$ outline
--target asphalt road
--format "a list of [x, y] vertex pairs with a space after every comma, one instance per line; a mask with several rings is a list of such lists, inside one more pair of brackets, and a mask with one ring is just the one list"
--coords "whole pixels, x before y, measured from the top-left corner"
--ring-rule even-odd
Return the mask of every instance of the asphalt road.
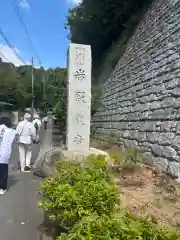
[[[35, 240], [39, 239], [39, 234], [40, 234], [38, 229], [43, 220], [43, 214], [37, 207], [37, 203], [40, 198], [39, 190], [40, 182], [32, 173], [21, 173], [13, 168], [18, 164], [19, 155], [18, 157], [17, 145], [13, 145], [12, 158], [10, 164], [9, 171], [8, 192], [4, 195], [0, 197], [0, 240]], [[32, 162], [34, 162], [38, 154], [40, 149], [40, 145], [33, 145], [33, 153]], [[42, 131], [41, 137], [42, 142], [46, 133], [46, 132]]]

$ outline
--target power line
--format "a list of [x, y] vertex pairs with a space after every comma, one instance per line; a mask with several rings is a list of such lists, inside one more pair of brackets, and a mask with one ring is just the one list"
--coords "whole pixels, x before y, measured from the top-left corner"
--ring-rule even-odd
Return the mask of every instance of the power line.
[[34, 46], [30, 35], [28, 31], [24, 21], [20, 13], [17, 2], [16, 0], [12, 0], [12, 4], [17, 17], [19, 21], [22, 28], [23, 28], [26, 35], [28, 39], [29, 44], [33, 50], [37, 60], [38, 60], [38, 61], [41, 66], [41, 60]]
[[7, 64], [9, 64], [11, 68], [15, 68], [15, 66], [11, 63], [9, 61], [2, 52], [0, 52], [0, 56], [7, 61]]
[[1, 28], [0, 29], [0, 34], [8, 45], [12, 50], [16, 56], [20, 61], [26, 65], [28, 64], [24, 61], [24, 60], [17, 52], [6, 36]]
[[7, 61], [8, 64], [9, 61], [6, 57], [1, 51], [0, 53], [1, 57]]
[[[10, 64], [8, 65], [12, 68], [15, 68], [15, 65], [9, 61], [9, 60], [1, 51], [1, 50], [3, 46], [3, 44], [0, 48], [0, 55], [3, 59], [1, 60], [5, 59], [7, 62], [5, 63]], [[0, 43], [1, 43], [1, 42], [0, 41]]]

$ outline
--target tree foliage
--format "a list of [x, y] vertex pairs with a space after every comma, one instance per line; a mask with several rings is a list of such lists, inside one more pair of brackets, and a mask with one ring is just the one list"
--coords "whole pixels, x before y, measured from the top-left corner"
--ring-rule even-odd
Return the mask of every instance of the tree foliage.
[[53, 106], [53, 111], [55, 115], [58, 120], [58, 122], [61, 126], [61, 128], [65, 130], [66, 125], [67, 107], [67, 92], [66, 85], [67, 69], [59, 68], [53, 69], [55, 70], [50, 69], [47, 74], [49, 75], [47, 85], [48, 83], [48, 87], [46, 93], [46, 101], [52, 108]]
[[123, 30], [130, 27], [128, 23], [142, 10], [143, 6], [152, 0], [143, 1], [145, 0], [98, 0], [83, 0], [79, 5], [69, 10], [66, 27], [69, 29], [69, 37], [72, 42], [83, 44], [88, 44], [92, 46], [92, 54], [94, 62], [99, 61], [103, 54], [120, 36]]
[[21, 78], [20, 78], [16, 68], [15, 67], [11, 67], [7, 64], [6, 63], [0, 62], [0, 101], [2, 101], [10, 103], [15, 105], [19, 108], [23, 108], [26, 106], [26, 102], [29, 100], [30, 96], [30, 95], [27, 91], [27, 87], [23, 82]]
[[[32, 97], [32, 67], [27, 65], [27, 66], [14, 67], [13, 64], [6, 63], [1, 60], [0, 65], [0, 101], [1, 101], [13, 104], [16, 106], [16, 109], [23, 108], [31, 107]], [[34, 75], [34, 100], [36, 108], [40, 108], [44, 110], [45, 105], [51, 108], [55, 107], [59, 102], [63, 105], [63, 108], [65, 112], [64, 106], [66, 105], [66, 101], [65, 97], [66, 89], [65, 83], [66, 69], [57, 68], [55, 69], [50, 69], [46, 70], [42, 68], [37, 69], [35, 68], [33, 69]], [[62, 111], [59, 108], [58, 111]]]
[[[61, 68], [49, 69], [45, 70], [44, 68], [34, 69], [33, 68], [34, 76], [34, 97], [35, 107], [44, 110], [47, 108], [53, 109], [54, 114], [55, 114], [60, 125], [64, 131], [66, 127], [67, 105], [67, 68]], [[31, 107], [32, 97], [32, 66], [24, 66], [16, 67], [7, 63], [0, 62], [0, 101], [10, 103], [16, 106], [16, 109], [23, 109]], [[92, 115], [95, 113], [99, 105], [100, 93], [99, 89], [96, 87], [92, 87], [92, 106], [91, 110]]]

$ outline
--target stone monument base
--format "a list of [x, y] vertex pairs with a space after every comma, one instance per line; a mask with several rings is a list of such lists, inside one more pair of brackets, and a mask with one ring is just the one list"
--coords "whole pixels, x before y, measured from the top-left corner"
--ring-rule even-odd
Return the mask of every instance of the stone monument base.
[[108, 161], [110, 160], [110, 158], [107, 152], [94, 148], [90, 148], [88, 153], [89, 154], [85, 155], [81, 152], [75, 152], [67, 151], [66, 149], [55, 147], [57, 148], [53, 148], [49, 149], [41, 154], [38, 158], [34, 166], [34, 171], [33, 171], [36, 176], [42, 177], [46, 177], [50, 176], [53, 172], [55, 168], [56, 162], [62, 160], [66, 159], [77, 160], [82, 160], [86, 157], [90, 155], [100, 155], [105, 156]]

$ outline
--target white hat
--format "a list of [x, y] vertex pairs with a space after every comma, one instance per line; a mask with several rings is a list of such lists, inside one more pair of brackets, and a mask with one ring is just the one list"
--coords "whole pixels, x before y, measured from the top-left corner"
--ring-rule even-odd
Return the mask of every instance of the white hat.
[[30, 120], [31, 119], [31, 115], [28, 113], [27, 112], [24, 116], [24, 119]]
[[35, 119], [39, 118], [39, 115], [38, 114], [34, 114], [34, 118], [37, 118]]

